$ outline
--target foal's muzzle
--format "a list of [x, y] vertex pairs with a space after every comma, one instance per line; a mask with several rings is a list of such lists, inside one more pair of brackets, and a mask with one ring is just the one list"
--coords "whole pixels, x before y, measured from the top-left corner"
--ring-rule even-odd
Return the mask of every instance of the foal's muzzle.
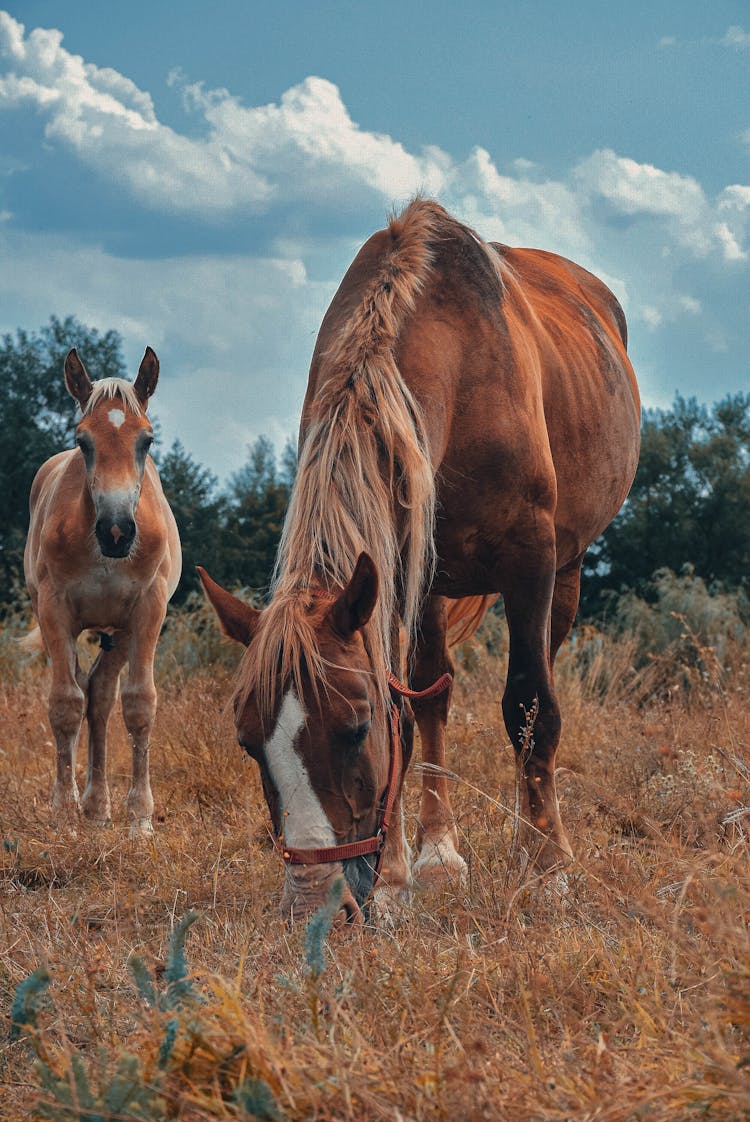
[[116, 517], [103, 515], [98, 518], [95, 525], [95, 532], [102, 554], [107, 557], [118, 558], [124, 558], [129, 555], [136, 537], [136, 524], [132, 517], [123, 515]]

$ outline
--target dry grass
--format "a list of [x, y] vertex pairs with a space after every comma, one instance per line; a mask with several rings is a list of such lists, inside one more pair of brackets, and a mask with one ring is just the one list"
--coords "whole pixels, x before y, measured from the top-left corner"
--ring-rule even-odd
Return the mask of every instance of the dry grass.
[[[566, 725], [560, 759], [561, 803], [577, 858], [565, 898], [530, 881], [510, 853], [515, 776], [499, 709], [502, 662], [475, 648], [461, 673], [449, 735], [455, 806], [470, 874], [467, 886], [415, 898], [401, 925], [391, 932], [332, 933], [324, 974], [311, 969], [303, 949], [303, 931], [284, 929], [276, 913], [281, 872], [268, 840], [265, 810], [254, 766], [240, 757], [223, 704], [231, 689], [227, 670], [163, 678], [152, 755], [158, 826], [153, 843], [135, 845], [126, 838], [124, 806], [129, 766], [120, 717], [113, 721], [112, 783], [115, 827], [103, 833], [56, 836], [48, 827], [53, 755], [45, 710], [46, 671], [29, 669], [0, 694], [0, 962], [1, 1009], [8, 1019], [14, 988], [42, 962], [52, 975], [36, 1033], [0, 1043], [0, 1117], [84, 1119], [97, 1112], [58, 1105], [44, 1114], [33, 1050], [63, 1079], [72, 1078], [74, 1056], [82, 1057], [91, 1084], [106, 1086], [124, 1053], [139, 1057], [139, 1079], [161, 1083], [161, 1104], [116, 1117], [343, 1119], [622, 1120], [742, 1119], [750, 1115], [750, 884], [747, 848], [750, 817], [738, 812], [750, 802], [750, 716], [739, 694], [710, 692], [637, 705], [622, 654], [581, 670], [571, 654], [562, 659], [558, 679]], [[201, 913], [187, 938], [187, 958], [202, 1000], [175, 1012], [154, 1010], [141, 1000], [126, 962], [134, 951], [161, 975], [170, 929], [192, 907]], [[169, 1062], [158, 1068], [168, 1022], [176, 1017], [177, 1036]], [[266, 1107], [232, 1097], [239, 1086], [266, 1096]], [[418, 803], [418, 778], [411, 776], [407, 808], [412, 824]]]

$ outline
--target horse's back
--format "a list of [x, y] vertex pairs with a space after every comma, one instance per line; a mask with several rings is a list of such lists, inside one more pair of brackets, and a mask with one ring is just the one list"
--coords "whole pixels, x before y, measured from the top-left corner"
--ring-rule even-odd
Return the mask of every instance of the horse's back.
[[[399, 367], [423, 407], [439, 484], [439, 550], [465, 558], [472, 551], [489, 559], [512, 549], [511, 540], [546, 533], [544, 526], [553, 526], [558, 567], [570, 563], [603, 531], [626, 497], [636, 468], [639, 447], [640, 407], [636, 381], [627, 354], [625, 317], [616, 298], [602, 281], [575, 263], [551, 253], [482, 243], [471, 231], [452, 222], [443, 240], [435, 245], [432, 274], [399, 341]], [[461, 579], [459, 592], [479, 591]], [[470, 494], [462, 481], [471, 480]]]
[[570, 260], [544, 251], [493, 246], [506, 267], [506, 306], [521, 301], [534, 314], [516, 329], [531, 339], [538, 358], [546, 427], [557, 484], [556, 523], [561, 564], [566, 562], [600, 534], [625, 500], [636, 469], [640, 442], [640, 402], [636, 379], [626, 350], [628, 326], [618, 299], [598, 277]]

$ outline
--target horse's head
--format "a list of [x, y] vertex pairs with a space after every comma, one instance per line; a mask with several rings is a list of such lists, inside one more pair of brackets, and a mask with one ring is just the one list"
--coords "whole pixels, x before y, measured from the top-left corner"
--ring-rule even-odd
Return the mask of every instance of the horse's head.
[[137, 534], [136, 515], [148, 451], [153, 441], [153, 429], [146, 415], [147, 404], [156, 387], [160, 364], [152, 349], [147, 347], [135, 383], [109, 377], [93, 383], [75, 349], [70, 351], [65, 362], [65, 378], [68, 391], [80, 403], [82, 418], [76, 430], [76, 441], [84, 460], [89, 489], [95, 512], [95, 534], [102, 553], [105, 557], [124, 558], [130, 556]]
[[[333, 594], [313, 590], [279, 593], [268, 608], [260, 612], [225, 591], [199, 568], [202, 583], [225, 634], [247, 646], [234, 701], [235, 721], [239, 743], [259, 764], [264, 792], [277, 838], [286, 861], [282, 911], [289, 918], [299, 917], [324, 903], [333, 882], [343, 868], [346, 884], [342, 907], [349, 920], [360, 921], [363, 904], [373, 888], [376, 853], [321, 860], [320, 850], [376, 838], [382, 825], [382, 809], [390, 788], [395, 796], [402, 779], [401, 766], [391, 778], [390, 708], [385, 666], [373, 666], [367, 647], [367, 626], [378, 596], [378, 577], [372, 560], [363, 553], [347, 586]], [[409, 728], [402, 758], [405, 765], [412, 745]], [[290, 852], [300, 863], [289, 862]]]

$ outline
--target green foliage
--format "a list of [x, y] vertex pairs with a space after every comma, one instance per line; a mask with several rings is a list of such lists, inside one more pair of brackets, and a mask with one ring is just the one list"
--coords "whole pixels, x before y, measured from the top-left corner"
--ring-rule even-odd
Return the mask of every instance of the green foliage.
[[[211, 1031], [203, 1001], [190, 976], [185, 950], [186, 934], [199, 915], [191, 910], [176, 923], [170, 937], [162, 985], [158, 986], [140, 958], [131, 955], [129, 966], [140, 995], [154, 1011], [157, 1036], [147, 1042], [156, 1046], [155, 1062], [149, 1059], [150, 1048], [141, 1048], [138, 1054], [100, 1047], [91, 1059], [65, 1041], [63, 1048], [52, 1048], [48, 1035], [37, 1025], [37, 1006], [50, 981], [45, 968], [39, 968], [17, 987], [11, 1017], [11, 1039], [16, 1039], [23, 1027], [30, 1031], [30, 1041], [38, 1056], [34, 1068], [39, 1083], [34, 1116], [56, 1122], [114, 1122], [122, 1121], [158, 1122], [177, 1113], [168, 1106], [175, 1101], [175, 1076], [182, 1071], [189, 1083], [189, 1073], [185, 1067], [200, 1041], [208, 1040]], [[284, 1117], [266, 1080], [248, 1075], [242, 1064], [243, 1079], [233, 1088], [225, 1085], [224, 1096], [238, 1108], [240, 1118], [274, 1122]], [[243, 1045], [230, 1051], [232, 1056], [241, 1056], [245, 1050]], [[189, 1009], [189, 1018], [183, 1016], [186, 1005]], [[214, 1055], [210, 1043], [207, 1054]]]
[[339, 910], [343, 899], [344, 883], [343, 877], [337, 877], [332, 884], [327, 900], [311, 917], [306, 926], [304, 940], [304, 957], [311, 976], [315, 979], [319, 978], [325, 971], [325, 942], [329, 935], [333, 921]]
[[687, 562], [708, 585], [734, 589], [745, 587], [750, 579], [750, 394], [731, 395], [708, 408], [678, 395], [671, 410], [652, 410], [644, 412], [640, 462], [631, 493], [619, 515], [588, 552], [582, 586], [582, 615], [600, 615], [613, 609], [613, 601], [622, 589], [631, 589], [639, 596], [653, 595], [651, 579], [657, 569], [667, 568], [680, 573]]
[[197, 911], [189, 911], [175, 925], [169, 940], [166, 965], [164, 976], [165, 986], [162, 990], [157, 989], [146, 966], [138, 956], [131, 956], [128, 964], [140, 994], [149, 1005], [161, 1011], [170, 1011], [179, 1010], [186, 1002], [200, 1000], [192, 982], [189, 978], [185, 951], [185, 941], [188, 930], [200, 916]]
[[11, 1041], [18, 1039], [23, 1028], [35, 1030], [37, 1026], [37, 1016], [40, 1002], [48, 987], [50, 979], [49, 974], [45, 966], [40, 966], [19, 984], [16, 988], [11, 1009], [11, 1022], [10, 1037]]
[[140, 1058], [128, 1053], [120, 1054], [110, 1065], [105, 1049], [100, 1049], [99, 1056], [97, 1086], [92, 1086], [83, 1058], [77, 1051], [70, 1051], [69, 1064], [62, 1072], [56, 1071], [42, 1059], [35, 1064], [44, 1096], [38, 1098], [36, 1106], [38, 1117], [48, 1119], [52, 1122], [115, 1122], [121, 1120], [157, 1120], [164, 1117], [164, 1102], [157, 1088], [146, 1083]]
[[181, 539], [183, 567], [181, 579], [173, 602], [179, 604], [199, 588], [195, 566], [200, 563], [217, 579], [221, 580], [225, 575], [220, 562], [222, 540], [222, 522], [226, 512], [226, 501], [216, 494], [217, 479], [210, 471], [200, 466], [185, 449], [181, 442], [177, 439], [167, 453], [158, 457], [157, 461], [163, 489], [176, 519]]
[[233, 1099], [243, 1112], [242, 1117], [259, 1120], [259, 1122], [274, 1122], [281, 1118], [273, 1093], [265, 1081], [261, 1079], [245, 1079], [235, 1090]]
[[179, 1008], [187, 999], [195, 999], [196, 995], [192, 982], [189, 977], [185, 951], [185, 941], [188, 930], [200, 916], [197, 911], [189, 911], [175, 925], [169, 941], [165, 974], [166, 988], [163, 1007], [169, 1009]]
[[252, 589], [267, 591], [270, 580], [293, 481], [290, 444], [286, 448], [281, 472], [279, 471], [273, 446], [268, 438], [261, 436], [250, 448], [247, 462], [241, 470], [232, 476], [227, 493], [227, 509], [222, 544], [222, 564], [228, 568], [230, 579]]

